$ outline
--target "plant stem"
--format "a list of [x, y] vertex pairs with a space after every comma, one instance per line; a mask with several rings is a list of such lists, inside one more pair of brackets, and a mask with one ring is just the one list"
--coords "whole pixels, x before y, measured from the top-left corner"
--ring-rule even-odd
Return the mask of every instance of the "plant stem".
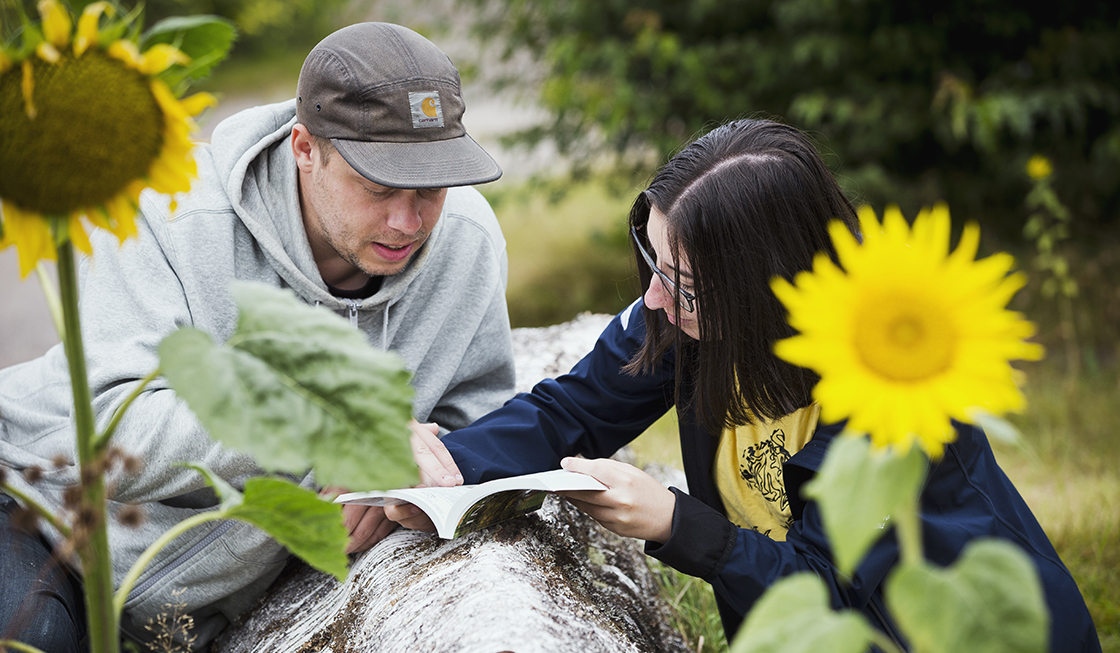
[[897, 519], [897, 530], [903, 561], [910, 564], [921, 564], [924, 559], [921, 530], [921, 524], [917, 502], [916, 502], [892, 516]]
[[74, 414], [82, 496], [76, 524], [77, 548], [82, 567], [91, 653], [115, 653], [119, 652], [118, 613], [113, 610], [112, 570], [107, 531], [106, 495], [103, 476], [98, 471], [94, 438], [95, 423], [78, 310], [78, 288], [77, 273], [72, 244], [68, 240], [57, 246], [59, 279], [64, 326], [64, 346], [68, 362], [74, 403]]
[[53, 527], [65, 537], [69, 537], [71, 533], [71, 529], [51, 512], [43, 506], [32, 499], [26, 494], [7, 484], [0, 484], [0, 489], [6, 494], [18, 500], [48, 522]]
[[61, 301], [57, 289], [46, 270], [45, 266], [41, 260], [36, 266], [36, 272], [53, 321], [59, 336], [60, 340], [65, 340], [65, 331]]
[[167, 531], [148, 547], [132, 566], [118, 589], [114, 598], [114, 612], [120, 615], [128, 595], [143, 571], [147, 566], [163, 548], [177, 537], [194, 527], [207, 522], [220, 520], [225, 518], [225, 511], [217, 510], [199, 514], [180, 522]]
[[13, 640], [0, 640], [0, 651], [7, 649], [24, 653], [46, 653], [43, 651], [35, 647]]
[[107, 446], [119, 422], [131, 404], [144, 390], [162, 371], [157, 367], [154, 371], [144, 378], [117, 409], [114, 414], [110, 422], [106, 427], [102, 434], [98, 437], [95, 443], [94, 448], [97, 453], [103, 452]]

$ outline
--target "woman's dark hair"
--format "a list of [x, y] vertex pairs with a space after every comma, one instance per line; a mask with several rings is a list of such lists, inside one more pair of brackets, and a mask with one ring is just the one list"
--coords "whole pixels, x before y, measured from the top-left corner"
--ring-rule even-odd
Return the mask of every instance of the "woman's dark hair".
[[[648, 334], [644, 344], [625, 369], [632, 374], [652, 369], [670, 347], [676, 347], [678, 407], [685, 383], [689, 386], [692, 405], [707, 428], [714, 431], [754, 422], [757, 418], [776, 419], [812, 403], [811, 390], [819, 378], [811, 371], [780, 360], [773, 354], [773, 343], [796, 333], [788, 324], [785, 309], [769, 288], [770, 279], [780, 276], [790, 281], [798, 271], [811, 269], [815, 253], [824, 251], [837, 260], [826, 226], [838, 219], [858, 234], [857, 214], [808, 138], [795, 128], [768, 120], [739, 120], [720, 126], [684, 148], [657, 173], [648, 189], [639, 195], [630, 212], [630, 221], [649, 252], [646, 228], [652, 206], [665, 216], [674, 270], [683, 256], [691, 268], [698, 309], [700, 341], [694, 341], [670, 324], [662, 312], [644, 308]], [[652, 273], [634, 247], [643, 287], [648, 288]]]

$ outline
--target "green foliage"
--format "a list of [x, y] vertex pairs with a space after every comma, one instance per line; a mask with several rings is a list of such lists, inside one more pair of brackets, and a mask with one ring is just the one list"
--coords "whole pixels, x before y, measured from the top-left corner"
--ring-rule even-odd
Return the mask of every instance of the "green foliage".
[[[944, 199], [960, 214], [979, 217], [1005, 234], [1018, 234], [1020, 201], [1028, 186], [1018, 171], [1032, 152], [1046, 152], [1062, 175], [1053, 182], [1087, 228], [1117, 218], [1120, 196], [1120, 5], [1082, 0], [1055, 5], [992, 0], [980, 6], [970, 0], [929, 3], [899, 3], [888, 0], [751, 0], [675, 2], [670, 0], [535, 2], [528, 0], [460, 0], [478, 9], [477, 34], [504, 44], [506, 56], [527, 52], [541, 67], [543, 81], [538, 100], [551, 114], [546, 124], [523, 131], [518, 138], [526, 144], [549, 138], [585, 172], [597, 153], [615, 154], [616, 164], [639, 178], [696, 134], [722, 121], [741, 116], [778, 117], [816, 134], [852, 195], [876, 204], [898, 200], [907, 214]], [[516, 84], [525, 71], [519, 67], [504, 83]]]
[[173, 45], [192, 59], [186, 66], [174, 66], [164, 74], [165, 81], [174, 89], [181, 92], [187, 86], [208, 76], [215, 66], [227, 57], [237, 35], [237, 29], [231, 21], [214, 16], [203, 15], [186, 17], [172, 17], [160, 21], [142, 34], [141, 49], [145, 50], [155, 44], [162, 43]]
[[804, 494], [819, 503], [826, 532], [832, 545], [837, 567], [842, 573], [850, 575], [875, 541], [881, 537], [893, 518], [906, 511], [914, 511], [928, 461], [917, 446], [912, 446], [905, 456], [897, 456], [890, 450], [872, 451], [868, 438], [841, 436], [832, 445], [817, 475], [804, 489]]
[[955, 653], [965, 650], [978, 653], [1046, 653], [1049, 643], [1049, 618], [1037, 572], [1025, 553], [1007, 541], [985, 540], [970, 544], [951, 568], [942, 570], [927, 563], [901, 565], [888, 580], [886, 597], [891, 611], [915, 650], [931, 653]]
[[224, 346], [215, 345], [207, 333], [186, 328], [167, 336], [160, 347], [161, 366], [172, 388], [185, 400], [214, 438], [233, 448], [249, 453], [264, 469], [303, 473], [310, 463], [320, 484], [365, 490], [409, 486], [417, 481], [408, 439], [412, 392], [402, 360], [394, 354], [373, 349], [345, 320], [329, 312], [302, 304], [288, 291], [240, 281], [230, 288], [241, 309], [237, 331]]
[[751, 610], [730, 649], [732, 653], [809, 653], [826, 650], [835, 653], [862, 653], [867, 650], [871, 635], [871, 628], [863, 616], [853, 612], [833, 612], [830, 608], [827, 589], [816, 575], [809, 573], [798, 573], [785, 578], [773, 585]]
[[189, 464], [203, 475], [219, 497], [221, 518], [243, 521], [262, 529], [291, 552], [317, 569], [333, 575], [341, 581], [347, 577], [347, 557], [345, 553], [348, 535], [342, 523], [341, 506], [321, 499], [315, 493], [283, 480], [265, 477], [250, 478], [246, 483], [244, 495], [202, 465]]
[[698, 578], [686, 575], [649, 557], [648, 562], [657, 580], [662, 600], [669, 606], [671, 625], [683, 636], [689, 650], [700, 652], [725, 653], [728, 647], [713, 590], [709, 584]]
[[147, 0], [145, 4], [146, 24], [153, 24], [169, 16], [212, 14], [227, 19], [237, 26], [242, 34], [238, 48], [239, 54], [264, 55], [280, 53], [292, 48], [308, 49], [332, 31], [347, 22], [343, 14], [349, 3], [345, 0]]

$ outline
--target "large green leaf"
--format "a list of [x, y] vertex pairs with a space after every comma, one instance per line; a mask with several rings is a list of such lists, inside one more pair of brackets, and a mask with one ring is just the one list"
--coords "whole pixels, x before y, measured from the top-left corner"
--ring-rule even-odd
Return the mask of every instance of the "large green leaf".
[[241, 311], [237, 330], [225, 345], [216, 345], [206, 333], [187, 328], [169, 335], [160, 346], [161, 367], [172, 388], [184, 399], [213, 437], [229, 447], [251, 454], [264, 469], [297, 473], [313, 468], [320, 484], [358, 490], [387, 489], [415, 484], [417, 477], [408, 440], [413, 393], [403, 361], [394, 353], [378, 351], [367, 344], [364, 336], [336, 314], [300, 303], [290, 292], [259, 284], [240, 282], [230, 287]]
[[221, 17], [210, 15], [172, 17], [159, 21], [144, 33], [141, 40], [141, 47], [145, 50], [156, 44], [171, 44], [191, 58], [191, 62], [184, 66], [174, 66], [161, 76], [171, 87], [181, 92], [190, 84], [206, 77], [216, 65], [226, 58], [237, 35], [237, 29], [233, 22]]
[[1026, 554], [1008, 542], [996, 540], [980, 540], [970, 545], [954, 565], [944, 570], [926, 563], [901, 565], [887, 581], [887, 601], [893, 615], [915, 650], [931, 653], [956, 653], [963, 650], [972, 653], [1044, 653], [1048, 646], [1049, 618], [1037, 572]]
[[342, 521], [341, 506], [321, 499], [314, 493], [285, 480], [263, 477], [248, 479], [243, 495], [203, 465], [192, 464], [188, 465], [200, 472], [214, 489], [220, 500], [219, 510], [224, 518], [243, 521], [259, 528], [310, 565], [341, 580], [347, 576], [347, 557], [345, 553], [348, 535]]
[[828, 537], [832, 545], [837, 566], [844, 574], [851, 574], [873, 543], [880, 538], [892, 518], [902, 511], [917, 511], [917, 499], [924, 477], [926, 458], [917, 447], [911, 447], [907, 454], [900, 456], [891, 449], [872, 451], [867, 438], [843, 435], [834, 441], [818, 474], [804, 489], [805, 496], [817, 500]]
[[827, 590], [819, 578], [810, 573], [799, 573], [786, 578], [773, 585], [748, 613], [747, 619], [731, 645], [731, 653], [812, 653], [823, 651], [834, 653], [862, 653], [867, 650], [871, 636], [870, 627], [862, 615], [852, 612], [835, 613], [829, 606]]

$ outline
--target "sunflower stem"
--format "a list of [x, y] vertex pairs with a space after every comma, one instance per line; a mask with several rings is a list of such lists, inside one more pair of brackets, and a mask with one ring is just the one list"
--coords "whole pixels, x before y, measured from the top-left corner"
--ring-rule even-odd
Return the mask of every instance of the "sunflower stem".
[[57, 246], [59, 280], [64, 327], [64, 345], [69, 367], [74, 406], [75, 429], [80, 470], [81, 498], [73, 531], [73, 539], [81, 561], [89, 632], [90, 653], [119, 653], [118, 615], [113, 608], [112, 568], [107, 533], [106, 491], [95, 446], [95, 423], [78, 311], [78, 284], [75, 258], [72, 243], [68, 239]]
[[65, 340], [65, 328], [62, 305], [57, 289], [42, 261], [39, 261], [36, 265], [36, 272], [53, 321], [59, 336], [60, 340]]
[[902, 556], [904, 563], [917, 565], [923, 562], [924, 556], [921, 532], [921, 523], [919, 517], [919, 508], [916, 501], [897, 514], [897, 530]]

